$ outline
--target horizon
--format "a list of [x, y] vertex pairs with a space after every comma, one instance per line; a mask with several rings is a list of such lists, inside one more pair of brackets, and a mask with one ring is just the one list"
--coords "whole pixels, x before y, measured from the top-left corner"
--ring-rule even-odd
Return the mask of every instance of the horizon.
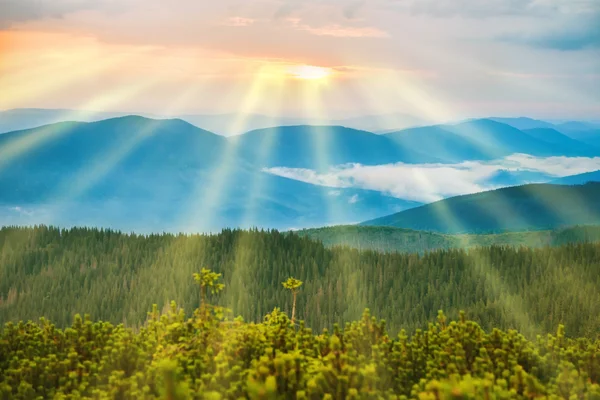
[[[188, 112], [164, 114], [134, 110], [109, 109], [101, 110], [70, 108], [34, 107], [18, 107], [14, 108], [0, 109], [0, 113], [19, 111], [40, 111], [73, 112], [77, 115], [112, 114], [122, 114], [122, 116], [138, 116], [151, 119], [155, 118], [160, 119], [165, 119], [169, 118], [180, 119], [187, 116], [202, 117], [222, 117], [236, 115], [258, 116], [273, 119], [293, 119], [295, 120], [318, 121], [319, 117], [305, 117], [295, 114], [288, 114], [284, 113], [276, 114], [271, 114], [259, 112], [244, 113], [238, 112], [232, 109], [214, 113], [198, 111], [199, 112]], [[506, 113], [504, 114], [479, 114], [467, 115], [450, 120], [438, 120], [424, 121], [423, 126], [442, 124], [450, 124], [468, 120], [502, 118], [511, 119], [529, 119], [552, 123], [579, 122], [600, 123], [600, 117], [596, 116], [587, 117], [567, 116], [563, 118], [548, 118], [535, 115]], [[389, 112], [377, 114], [368, 113], [340, 114], [330, 118], [325, 117], [321, 117], [320, 121], [327, 122], [342, 122], [346, 120], [364, 118], [373, 118], [396, 115], [401, 116], [414, 117], [416, 116], [399, 111], [397, 112]]]

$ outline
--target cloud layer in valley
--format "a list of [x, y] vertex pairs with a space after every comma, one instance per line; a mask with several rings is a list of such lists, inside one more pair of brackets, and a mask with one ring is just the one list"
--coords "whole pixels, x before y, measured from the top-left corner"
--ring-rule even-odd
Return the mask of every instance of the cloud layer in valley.
[[[395, 164], [372, 166], [366, 166], [358, 164], [341, 165], [331, 169], [326, 173], [320, 174], [312, 170], [280, 167], [264, 169], [268, 173], [313, 184], [335, 188], [356, 188], [378, 191], [399, 198], [421, 202], [430, 202], [453, 196], [479, 192], [504, 186], [494, 183], [494, 177], [502, 173], [537, 173], [539, 177], [546, 176], [550, 179], [600, 170], [600, 157], [591, 158], [579, 157], [554, 157], [542, 158], [521, 154], [515, 154], [502, 159], [488, 162], [478, 161], [468, 161], [456, 164]], [[545, 181], [546, 179], [534, 179], [531, 183]], [[335, 195], [335, 189], [329, 193]]]

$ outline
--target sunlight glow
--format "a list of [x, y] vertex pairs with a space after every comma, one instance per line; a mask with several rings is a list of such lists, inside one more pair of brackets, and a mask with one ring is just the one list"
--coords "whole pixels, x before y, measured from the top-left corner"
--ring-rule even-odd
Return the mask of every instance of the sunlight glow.
[[327, 78], [332, 75], [333, 71], [329, 68], [314, 66], [304, 65], [302, 66], [297, 66], [289, 67], [288, 70], [289, 72], [294, 78], [304, 80], [322, 80]]

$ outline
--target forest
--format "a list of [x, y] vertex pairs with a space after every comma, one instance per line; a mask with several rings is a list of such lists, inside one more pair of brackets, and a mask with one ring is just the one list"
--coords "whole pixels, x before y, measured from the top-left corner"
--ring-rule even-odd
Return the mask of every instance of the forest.
[[[403, 329], [395, 336], [388, 334], [386, 321], [378, 319], [365, 310], [360, 319], [318, 334], [276, 308], [259, 323], [245, 322], [241, 317], [231, 318], [231, 311], [207, 302], [207, 293], [218, 295], [226, 286], [220, 281], [221, 275], [206, 269], [192, 275], [201, 303], [190, 317], [174, 302], [161, 313], [155, 305], [142, 327], [133, 329], [76, 315], [68, 328], [61, 330], [44, 318], [37, 323], [6, 323], [0, 334], [0, 397], [4, 399], [124, 399], [283, 400], [402, 399], [437, 400], [462, 399], [600, 399], [600, 341], [583, 338], [571, 339], [565, 335], [565, 326], [558, 325], [555, 334], [539, 335], [534, 342], [514, 330], [493, 329], [487, 332], [460, 312], [458, 320], [449, 320], [441, 310], [424, 330], [419, 329], [409, 336]], [[281, 286], [293, 297], [302, 289], [303, 282], [289, 277]]]
[[296, 317], [316, 332], [359, 319], [366, 308], [376, 310], [378, 317], [386, 320], [386, 329], [394, 336], [403, 329], [410, 334], [426, 328], [442, 308], [450, 318], [458, 318], [460, 310], [484, 329], [516, 329], [529, 339], [554, 332], [559, 324], [566, 325], [566, 336], [594, 338], [600, 331], [600, 243], [585, 242], [535, 248], [496, 246], [438, 250], [422, 253], [380, 252], [336, 246], [330, 248], [308, 237], [274, 231], [225, 230], [215, 235], [182, 235], [158, 234], [146, 236], [86, 228], [61, 229], [40, 226], [32, 228], [7, 227], [0, 230], [0, 323], [36, 320], [43, 316], [61, 328], [69, 327], [75, 314], [88, 314], [93, 319], [140, 329], [154, 303], [163, 311], [173, 301], [190, 312], [200, 305], [197, 287], [189, 277], [204, 266], [221, 274], [225, 288], [213, 303], [227, 308], [247, 321], [257, 323], [276, 307], [291, 312], [291, 298], [281, 283], [291, 275], [304, 282], [297, 298]]

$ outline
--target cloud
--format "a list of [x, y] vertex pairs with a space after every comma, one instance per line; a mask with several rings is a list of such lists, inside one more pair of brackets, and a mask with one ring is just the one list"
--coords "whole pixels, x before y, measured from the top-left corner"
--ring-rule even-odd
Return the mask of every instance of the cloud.
[[544, 28], [536, 28], [536, 24], [532, 24], [530, 29], [500, 36], [501, 41], [523, 44], [533, 47], [566, 51], [579, 50], [600, 47], [600, 1], [589, 2], [584, 0], [580, 2], [573, 1], [570, 7], [556, 7], [553, 23], [546, 25], [541, 24]]
[[122, 8], [122, 3], [129, 1], [107, 0], [0, 0], [0, 28], [6, 28], [16, 23], [42, 19], [47, 18], [62, 18], [67, 14], [79, 11], [96, 9], [115, 10]]
[[357, 14], [362, 7], [366, 5], [366, 0], [360, 0], [356, 1], [353, 1], [346, 5], [343, 9], [343, 14], [345, 18], [350, 19], [355, 19]]
[[28, 216], [32, 216], [34, 212], [26, 210], [19, 206], [14, 206], [16, 207], [10, 207], [9, 210], [12, 211], [16, 212], [16, 213]]
[[358, 202], [359, 201], [359, 197], [356, 193], [355, 195], [351, 196], [349, 200], [348, 201], [349, 204], [354, 204]]
[[343, 26], [339, 24], [332, 24], [319, 27], [315, 27], [302, 23], [300, 18], [288, 18], [287, 20], [291, 25], [295, 29], [319, 36], [329, 36], [341, 38], [385, 38], [389, 37], [389, 34], [382, 30], [374, 27], [361, 27]]
[[256, 20], [251, 18], [237, 17], [231, 17], [224, 22], [223, 25], [227, 26], [238, 27], [245, 27], [253, 25], [256, 21]]
[[544, 48], [565, 51], [570, 51], [581, 50], [589, 48], [600, 49], [600, 13], [596, 22], [591, 24], [581, 21], [578, 27], [568, 29], [561, 32], [552, 32], [543, 34], [514, 36], [510, 36], [505, 39], [506, 41], [525, 44], [534, 47]]
[[516, 154], [505, 158], [489, 162], [471, 161], [455, 164], [396, 164], [372, 166], [353, 164], [338, 166], [320, 174], [312, 170], [280, 167], [265, 169], [268, 173], [317, 185], [335, 188], [352, 188], [372, 190], [403, 199], [424, 202], [436, 201], [443, 198], [494, 189], [498, 186], [488, 182], [501, 171], [518, 172], [528, 171], [542, 173], [555, 177], [560, 177], [600, 170], [600, 157], [593, 158], [575, 157], [558, 157], [540, 158], [522, 154]]
[[480, 18], [514, 16], [535, 16], [544, 17], [563, 14], [583, 14], [593, 12], [598, 9], [598, 2], [593, 0], [477, 0], [389, 0], [388, 6], [417, 15], [428, 15], [436, 17], [451, 17]]

